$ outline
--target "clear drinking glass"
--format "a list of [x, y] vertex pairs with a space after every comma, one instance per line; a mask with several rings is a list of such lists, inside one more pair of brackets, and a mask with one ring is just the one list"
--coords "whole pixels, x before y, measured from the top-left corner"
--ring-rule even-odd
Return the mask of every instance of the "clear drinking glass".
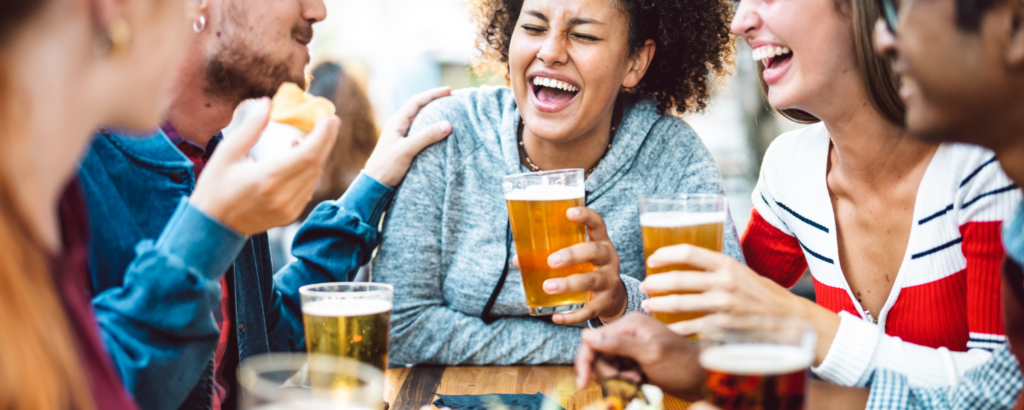
[[[725, 223], [727, 216], [727, 200], [724, 195], [712, 194], [670, 194], [662, 195], [644, 196], [640, 198], [640, 221], [646, 261], [654, 252], [663, 247], [682, 244], [689, 244], [719, 252], [723, 250]], [[704, 316], [704, 312], [688, 313], [666, 313], [652, 312], [652, 317], [667, 324], [698, 318]], [[673, 271], [694, 270], [687, 265], [671, 265], [655, 269], [647, 267], [647, 276]], [[652, 298], [664, 294], [650, 294]]]
[[355, 360], [325, 355], [310, 355], [298, 353], [272, 353], [249, 358], [240, 364], [238, 374], [240, 396], [239, 403], [241, 410], [383, 410], [384, 375], [379, 369]]
[[723, 410], [800, 410], [804, 409], [807, 380], [807, 372], [813, 361], [816, 338], [815, 330], [806, 322], [796, 317], [752, 316], [726, 318], [717, 322], [713, 328], [700, 334], [702, 350], [699, 363], [707, 372], [705, 396], [708, 401]]
[[372, 365], [382, 371], [387, 369], [390, 323], [393, 295], [393, 287], [387, 284], [375, 283], [339, 282], [303, 286], [299, 290], [303, 315], [308, 353], [321, 354], [350, 358]]
[[583, 307], [587, 299], [587, 292], [550, 295], [543, 290], [544, 280], [555, 278], [562, 278], [591, 271], [595, 268], [589, 263], [559, 268], [551, 268], [546, 260], [552, 253], [587, 240], [586, 227], [582, 224], [570, 221], [566, 215], [568, 208], [585, 206], [584, 169], [563, 170], [517, 174], [504, 177], [502, 183], [517, 251], [525, 294], [530, 314], [535, 316], [573, 311]]

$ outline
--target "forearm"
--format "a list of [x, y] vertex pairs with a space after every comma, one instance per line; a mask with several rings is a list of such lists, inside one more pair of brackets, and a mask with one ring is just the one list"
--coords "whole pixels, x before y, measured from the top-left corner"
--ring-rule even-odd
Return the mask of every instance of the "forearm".
[[157, 241], [143, 241], [136, 247], [136, 256], [124, 273], [123, 286], [109, 289], [93, 298], [93, 305], [105, 344], [127, 388], [145, 409], [176, 409], [196, 384], [216, 348], [219, 331], [210, 311], [219, 307], [221, 299], [220, 280], [245, 242], [245, 238], [220, 224], [183, 201]]
[[[307, 284], [350, 281], [361, 266], [369, 262], [373, 251], [379, 243], [378, 227], [384, 210], [392, 198], [394, 189], [382, 184], [365, 174], [360, 174], [353, 182], [346, 194], [337, 200], [323, 202], [316, 207], [297, 232], [292, 251], [297, 260], [284, 267], [274, 275], [274, 285], [279, 297], [282, 326], [288, 329], [295, 328], [289, 323], [302, 322], [301, 301], [298, 289]], [[306, 342], [300, 325], [297, 331], [290, 331], [288, 343], [293, 350], [301, 350]]]

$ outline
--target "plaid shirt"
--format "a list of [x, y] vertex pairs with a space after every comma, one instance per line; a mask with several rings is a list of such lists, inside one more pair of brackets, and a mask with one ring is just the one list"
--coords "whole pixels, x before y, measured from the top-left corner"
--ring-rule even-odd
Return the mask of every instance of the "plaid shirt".
[[[868, 382], [871, 388], [867, 410], [900, 409], [1012, 409], [1024, 385], [1019, 365], [1008, 344], [1004, 344], [995, 350], [991, 359], [984, 364], [968, 371], [958, 383], [952, 386], [937, 388], [911, 388], [905, 376], [890, 370], [880, 369], [875, 371]], [[1018, 272], [1024, 260], [1024, 202], [1022, 202], [1011, 220], [1004, 222], [1003, 229], [1003, 242], [1007, 252], [1007, 264], [1013, 263]]]
[[938, 388], [918, 388], [910, 386], [905, 376], [894, 371], [882, 368], [875, 370], [869, 381], [871, 391], [866, 410], [901, 409], [1011, 409], [1024, 383], [1017, 361], [1006, 344], [995, 350], [991, 359], [984, 364], [967, 372], [957, 385]]

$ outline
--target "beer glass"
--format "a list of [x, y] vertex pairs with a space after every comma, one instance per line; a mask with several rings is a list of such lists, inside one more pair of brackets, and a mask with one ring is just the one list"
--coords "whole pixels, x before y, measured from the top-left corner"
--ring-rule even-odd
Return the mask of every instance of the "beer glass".
[[355, 360], [324, 355], [309, 355], [298, 353], [272, 353], [252, 357], [242, 362], [237, 372], [240, 395], [239, 406], [241, 410], [328, 410], [341, 409], [364, 410], [381, 410], [383, 406], [384, 374], [379, 369]]
[[567, 277], [576, 274], [589, 272], [595, 269], [591, 263], [584, 263], [556, 269], [549, 267], [547, 260], [552, 253], [587, 240], [586, 228], [583, 224], [570, 221], [566, 215], [568, 208], [585, 206], [584, 170], [580, 169], [563, 170], [518, 174], [504, 177], [502, 183], [519, 261], [524, 289], [530, 315], [538, 316], [573, 311], [583, 307], [587, 299], [587, 292], [550, 295], [543, 290], [543, 282], [548, 279]]
[[792, 317], [776, 317], [748, 316], [725, 319], [700, 335], [702, 350], [699, 361], [707, 373], [705, 397], [710, 403], [724, 410], [804, 410], [808, 370], [814, 358], [815, 334], [808, 322]]
[[392, 309], [393, 287], [387, 284], [373, 283], [339, 282], [303, 286], [299, 289], [301, 300], [307, 347], [309, 353], [351, 358], [371, 365], [383, 371], [387, 369], [390, 319]]
[[[658, 249], [672, 245], [689, 244], [718, 252], [722, 252], [724, 237], [725, 222], [727, 215], [727, 200], [724, 195], [712, 194], [669, 194], [665, 195], [644, 196], [640, 198], [640, 220], [645, 257], [645, 261]], [[652, 317], [666, 324], [698, 318], [704, 316], [703, 312], [685, 313], [670, 313], [652, 312]], [[695, 270], [687, 265], [672, 265], [654, 269], [647, 267], [647, 276], [673, 271]], [[651, 297], [664, 296], [663, 294], [650, 294]]]

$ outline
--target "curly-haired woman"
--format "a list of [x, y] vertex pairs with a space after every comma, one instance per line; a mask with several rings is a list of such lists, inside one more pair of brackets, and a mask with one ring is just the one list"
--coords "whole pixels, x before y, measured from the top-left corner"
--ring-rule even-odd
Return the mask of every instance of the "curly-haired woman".
[[[480, 0], [475, 3], [483, 60], [504, 73], [511, 87], [488, 87], [457, 92], [424, 108], [412, 129], [443, 120], [451, 121], [453, 131], [449, 139], [424, 151], [418, 156], [389, 210], [374, 271], [375, 280], [395, 285], [390, 361], [398, 363], [485, 364], [572, 363], [580, 340], [580, 324], [591, 320], [611, 321], [638, 307], [642, 296], [637, 287], [645, 275], [637, 202], [640, 195], [678, 192], [723, 193], [721, 177], [707, 150], [690, 127], [671, 113], [703, 109], [711, 96], [709, 78], [726, 74], [733, 51], [728, 25], [732, 7], [723, 0], [651, 1], [625, 0]], [[589, 227], [591, 241], [555, 253], [547, 262], [555, 268], [590, 261], [596, 268], [592, 272], [544, 282], [548, 294], [590, 291], [592, 296], [584, 309], [552, 316], [550, 321], [530, 317], [508, 234], [508, 218], [501, 183], [502, 176], [524, 172], [582, 167], [586, 172], [586, 208], [571, 209], [568, 217]], [[728, 224], [724, 250], [737, 258], [742, 258], [734, 226]]]

